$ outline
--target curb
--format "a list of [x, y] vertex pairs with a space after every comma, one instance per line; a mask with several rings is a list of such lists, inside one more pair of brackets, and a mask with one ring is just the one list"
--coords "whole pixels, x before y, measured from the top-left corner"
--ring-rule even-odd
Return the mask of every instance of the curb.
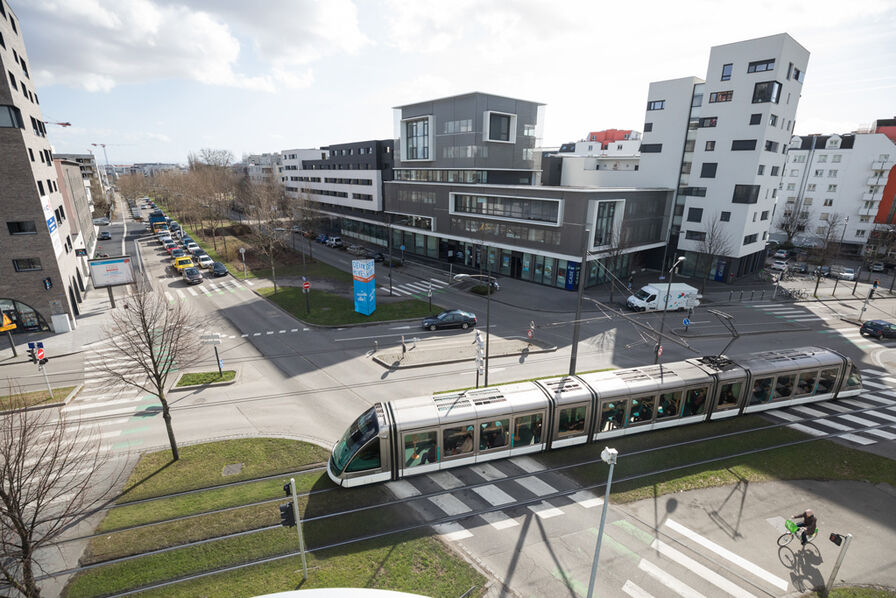
[[[371, 359], [380, 365], [388, 369], [405, 369], [457, 363], [476, 360], [475, 356], [453, 359], [435, 360], [411, 364], [402, 364], [401, 360], [397, 360], [397, 366], [395, 362], [389, 363], [374, 354]], [[532, 354], [552, 352], [557, 351], [557, 346], [550, 346], [537, 349], [529, 349], [527, 354]], [[490, 359], [522, 355], [525, 349], [512, 353], [506, 353], [499, 355], [489, 355]]]
[[201, 389], [210, 387], [225, 386], [232, 385], [240, 381], [241, 375], [241, 368], [235, 368], [235, 374], [233, 379], [228, 381], [213, 382], [181, 386], [177, 386], [177, 384], [184, 375], [190, 374], [199, 372], [181, 372], [175, 380], [174, 385], [168, 389], [168, 392], [172, 392], [188, 390]]
[[83, 386], [83, 384], [79, 384], [60, 402], [48, 403], [39, 405], [29, 406], [22, 409], [9, 410], [5, 411], [0, 411], [0, 415], [4, 415], [26, 411], [34, 411], [55, 408], [60, 408], [66, 405], [79, 393]]

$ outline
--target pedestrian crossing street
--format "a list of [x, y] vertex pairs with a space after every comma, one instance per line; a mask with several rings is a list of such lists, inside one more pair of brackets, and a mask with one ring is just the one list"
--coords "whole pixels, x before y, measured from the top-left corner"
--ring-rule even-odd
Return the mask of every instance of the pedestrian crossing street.
[[[392, 286], [392, 291], [394, 295], [403, 296], [410, 296], [418, 298], [427, 298], [430, 291], [434, 294], [443, 292], [445, 288], [449, 286], [449, 283], [439, 279], [431, 278], [426, 281], [421, 281], [401, 284]], [[381, 295], [389, 296], [389, 287], [386, 285], [376, 288]]]
[[[577, 543], [567, 535], [578, 535], [591, 551], [598, 528], [579, 525], [583, 520], [597, 524], [604, 499], [591, 491], [569, 488], [570, 480], [555, 473], [546, 472], [544, 466], [531, 457], [518, 457], [456, 470], [457, 474], [445, 471], [386, 483], [400, 501], [428, 495], [412, 503], [429, 512], [432, 519], [457, 518], [453, 521], [433, 525], [435, 531], [446, 542], [468, 542], [472, 548], [480, 537], [494, 552], [515, 550], [529, 520], [537, 517], [538, 523], [532, 528], [563, 537], [567, 548]], [[611, 595], [645, 598], [675, 595], [696, 598], [723, 594], [746, 598], [771, 594], [780, 595], [788, 590], [788, 581], [770, 571], [771, 563], [757, 564], [689, 528], [672, 518], [665, 518], [657, 533], [646, 526], [637, 525], [632, 517], [619, 515], [610, 511], [602, 538], [601, 560], [612, 560], [614, 570], [627, 572], [620, 576], [602, 576], [602, 580], [621, 579]], [[587, 588], [588, 574], [582, 558], [573, 562], [558, 563], [553, 575], [567, 586]], [[767, 535], [772, 542], [784, 530], [783, 521], [776, 518], [770, 522]], [[479, 484], [468, 490], [457, 490], [473, 484]]]
[[201, 295], [210, 296], [227, 292], [249, 291], [250, 289], [244, 285], [254, 286], [254, 283], [250, 280], [239, 282], [233, 278], [228, 277], [220, 281], [210, 278], [208, 278], [198, 285], [188, 286], [184, 288], [169, 287], [165, 292], [165, 296], [169, 302], [173, 303], [177, 301], [186, 301], [191, 296], [195, 297]]

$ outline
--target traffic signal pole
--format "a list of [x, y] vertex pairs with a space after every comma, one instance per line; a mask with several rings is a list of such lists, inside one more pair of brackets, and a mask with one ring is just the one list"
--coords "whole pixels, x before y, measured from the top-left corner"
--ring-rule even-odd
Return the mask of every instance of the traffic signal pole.
[[44, 377], [51, 400], [55, 398], [54, 397], [50, 383], [47, 376], [46, 369], [42, 363], [37, 366], [42, 373]]
[[290, 478], [290, 482], [282, 487], [287, 495], [292, 497], [292, 502], [280, 506], [281, 516], [281, 525], [289, 527], [296, 526], [303, 568], [303, 580], [307, 579], [307, 567], [306, 554], [300, 515], [294, 478]]

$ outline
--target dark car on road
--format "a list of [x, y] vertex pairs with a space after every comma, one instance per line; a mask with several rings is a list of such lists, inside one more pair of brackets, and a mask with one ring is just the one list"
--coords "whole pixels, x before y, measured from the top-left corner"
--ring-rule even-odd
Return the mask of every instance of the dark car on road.
[[182, 273], [185, 281], [189, 284], [197, 284], [201, 283], [203, 279], [203, 275], [197, 268], [193, 267], [189, 267], [184, 269]]
[[881, 320], [871, 320], [863, 323], [860, 329], [860, 333], [863, 335], [868, 335], [878, 339], [889, 338], [896, 338], [896, 324]]
[[186, 252], [182, 249], [176, 248], [171, 251], [171, 257], [174, 259], [186, 256]]
[[229, 274], [227, 267], [221, 262], [214, 262], [211, 267], [211, 273], [213, 277], [220, 277], [225, 276]]
[[461, 328], [466, 329], [477, 324], [477, 319], [475, 314], [461, 310], [447, 310], [435, 316], [428, 317], [423, 320], [423, 328], [434, 331], [438, 329], [447, 328]]
[[98, 236], [98, 240], [109, 240], [113, 237], [111, 237], [111, 233], [108, 231], [101, 231]]

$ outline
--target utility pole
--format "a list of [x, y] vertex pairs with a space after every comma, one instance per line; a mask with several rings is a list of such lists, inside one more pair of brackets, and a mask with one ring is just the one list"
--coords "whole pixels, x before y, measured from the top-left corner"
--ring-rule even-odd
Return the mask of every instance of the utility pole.
[[[580, 335], [580, 323], [585, 284], [590, 234], [589, 230], [586, 225], [583, 229], [582, 256], [581, 265], [579, 270], [578, 291], [576, 310], [573, 333], [569, 370], [569, 375], [572, 376], [576, 373], [577, 351]], [[609, 284], [613, 284], [612, 278]]]

